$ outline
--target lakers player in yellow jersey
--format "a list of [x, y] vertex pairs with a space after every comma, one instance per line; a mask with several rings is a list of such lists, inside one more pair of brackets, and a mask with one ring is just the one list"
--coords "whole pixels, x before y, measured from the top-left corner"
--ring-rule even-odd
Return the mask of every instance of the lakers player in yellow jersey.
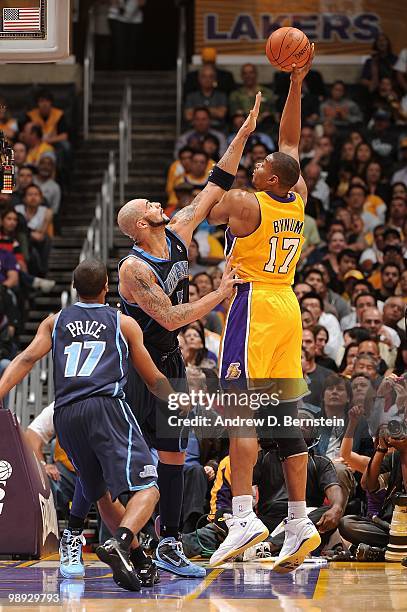
[[[279, 139], [279, 151], [270, 155], [255, 167], [252, 180], [257, 193], [230, 190], [210, 212], [209, 221], [215, 224], [228, 224], [226, 235], [226, 247], [239, 271], [239, 276], [247, 282], [237, 288], [228, 313], [221, 345], [220, 362], [220, 378], [224, 381], [240, 382], [250, 379], [279, 379], [280, 404], [274, 408], [274, 414], [296, 416], [298, 399], [307, 394], [307, 387], [303, 379], [301, 364], [302, 327], [299, 304], [291, 287], [303, 243], [304, 211], [308, 191], [300, 172], [298, 151], [301, 127], [301, 90], [303, 80], [310, 68], [312, 58], [306, 67], [292, 70], [290, 89], [281, 119]], [[281, 573], [292, 571], [301, 564], [308, 553], [317, 548], [321, 541], [318, 531], [307, 517], [305, 499], [308, 450], [299, 427], [292, 427], [286, 432], [281, 422], [281, 428], [273, 430], [272, 435], [279, 447], [288, 493], [288, 517], [285, 521], [286, 540], [273, 569]], [[237, 555], [268, 536], [268, 530], [253, 512], [251, 491], [253, 468], [257, 458], [257, 442], [255, 438], [240, 437], [230, 432], [230, 452], [233, 499], [232, 503], [233, 515], [227, 522], [229, 529], [228, 536], [211, 558], [210, 565], [215, 566]]]

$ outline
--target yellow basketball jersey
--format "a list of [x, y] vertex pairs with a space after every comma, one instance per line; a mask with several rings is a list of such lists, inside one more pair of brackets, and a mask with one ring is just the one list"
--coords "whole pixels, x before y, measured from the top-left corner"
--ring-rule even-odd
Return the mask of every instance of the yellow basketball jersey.
[[239, 266], [239, 277], [249, 282], [269, 283], [276, 285], [292, 285], [294, 278], [296, 265], [300, 256], [304, 239], [303, 235], [304, 225], [304, 202], [299, 194], [290, 191], [285, 199], [266, 192], [256, 192], [255, 195], [259, 203], [261, 211], [261, 222], [259, 226], [251, 235], [242, 238], [234, 237], [229, 227], [226, 233], [226, 252], [233, 255], [234, 264]]

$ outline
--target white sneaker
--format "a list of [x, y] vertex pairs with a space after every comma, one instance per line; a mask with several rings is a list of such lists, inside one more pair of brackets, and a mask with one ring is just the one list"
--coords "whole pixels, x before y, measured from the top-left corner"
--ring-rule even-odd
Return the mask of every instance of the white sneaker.
[[243, 562], [252, 561], [260, 561], [271, 560], [272, 557], [270, 549], [270, 543], [262, 541], [255, 545], [245, 550], [243, 556]]
[[248, 548], [267, 538], [269, 534], [267, 527], [258, 519], [254, 512], [250, 512], [246, 517], [241, 518], [225, 514], [226, 522], [229, 531], [227, 537], [211, 557], [209, 564], [210, 567], [215, 567], [222, 564], [227, 560], [235, 557], [242, 553]]
[[35, 277], [32, 285], [34, 289], [38, 289], [42, 291], [40, 292], [46, 293], [50, 292], [54, 287], [56, 283], [56, 281], [55, 280], [51, 280], [38, 277]]
[[320, 545], [321, 541], [320, 535], [312, 522], [307, 518], [299, 519], [285, 519], [285, 540], [281, 551], [273, 567], [274, 571], [284, 574], [292, 571], [298, 568], [303, 562], [306, 556]]

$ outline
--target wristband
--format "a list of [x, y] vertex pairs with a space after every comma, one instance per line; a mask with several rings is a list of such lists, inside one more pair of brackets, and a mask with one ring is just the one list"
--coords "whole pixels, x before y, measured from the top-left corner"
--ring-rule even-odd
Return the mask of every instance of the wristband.
[[218, 186], [222, 189], [226, 191], [230, 190], [235, 180], [235, 176], [223, 170], [219, 166], [215, 165], [212, 169], [209, 175], [208, 181]]
[[387, 453], [388, 449], [384, 448], [377, 447], [376, 450], [376, 452], [379, 452], [385, 454]]

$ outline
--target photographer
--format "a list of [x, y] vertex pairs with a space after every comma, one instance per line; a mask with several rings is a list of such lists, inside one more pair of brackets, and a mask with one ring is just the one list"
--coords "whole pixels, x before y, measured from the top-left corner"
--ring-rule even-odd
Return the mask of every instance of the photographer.
[[[385, 491], [383, 502], [379, 511], [372, 517], [365, 517], [354, 515], [346, 516], [340, 521], [339, 530], [342, 537], [356, 546], [363, 544], [370, 546], [363, 558], [367, 560], [384, 560], [384, 549], [389, 541], [389, 529], [387, 523], [391, 522], [394, 506], [394, 494], [406, 491], [407, 475], [407, 430], [404, 419], [407, 393], [406, 383], [394, 376], [386, 378], [377, 393], [383, 393], [384, 384], [388, 388], [393, 388], [396, 393], [396, 404], [402, 413], [402, 420], [392, 419], [380, 427], [378, 442], [374, 454], [363, 475], [361, 484], [368, 492], [377, 494], [381, 491]], [[390, 448], [396, 449], [392, 452], [388, 452]]]

